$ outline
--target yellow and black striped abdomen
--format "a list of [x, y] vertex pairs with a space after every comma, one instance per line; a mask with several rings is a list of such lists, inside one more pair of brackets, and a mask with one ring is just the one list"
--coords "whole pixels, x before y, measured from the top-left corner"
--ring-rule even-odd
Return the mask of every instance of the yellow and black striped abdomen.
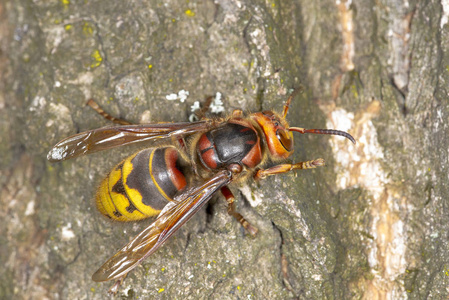
[[168, 202], [172, 200], [176, 193], [184, 189], [186, 185], [186, 179], [181, 169], [177, 166], [178, 158], [177, 148], [169, 147], [164, 148], [146, 149], [141, 151], [129, 157], [116, 166], [106, 178], [102, 182], [97, 192], [96, 201], [98, 210], [104, 215], [112, 219], [119, 221], [135, 221], [158, 215]]

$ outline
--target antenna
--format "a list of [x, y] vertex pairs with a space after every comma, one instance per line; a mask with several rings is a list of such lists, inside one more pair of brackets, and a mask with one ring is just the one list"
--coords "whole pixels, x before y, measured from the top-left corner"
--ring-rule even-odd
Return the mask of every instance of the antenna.
[[[353, 144], [357, 144], [354, 138], [348, 133], [343, 131], [330, 129], [306, 129], [298, 127], [291, 127], [287, 130], [292, 131], [294, 131], [299, 132], [303, 134], [307, 133], [320, 134], [337, 135], [345, 137], [350, 140]], [[287, 107], [287, 111], [289, 106], [285, 106], [284, 107], [284, 114], [285, 112], [285, 108]]]

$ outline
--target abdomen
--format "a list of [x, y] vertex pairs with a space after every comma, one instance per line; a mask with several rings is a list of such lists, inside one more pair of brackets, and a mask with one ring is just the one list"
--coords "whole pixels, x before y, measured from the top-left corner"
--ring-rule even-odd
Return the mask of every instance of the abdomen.
[[182, 191], [186, 185], [186, 179], [182, 170], [179, 166], [179, 162], [178, 151], [172, 147], [164, 147], [166, 148], [146, 149], [141, 151], [129, 157], [116, 166], [102, 182], [97, 192], [96, 201], [97, 207], [100, 212], [107, 217], [119, 221], [135, 221], [158, 215], [168, 202], [170, 202], [178, 191]]

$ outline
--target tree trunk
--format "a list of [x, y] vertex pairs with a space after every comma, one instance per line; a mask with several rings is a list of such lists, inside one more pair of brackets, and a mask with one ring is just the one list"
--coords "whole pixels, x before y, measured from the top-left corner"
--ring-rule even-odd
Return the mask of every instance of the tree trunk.
[[[357, 139], [356, 146], [341, 137], [295, 134], [294, 162], [324, 157], [327, 167], [274, 176], [267, 179], [232, 187], [239, 211], [260, 231], [254, 239], [227, 213], [223, 199], [219, 194], [162, 248], [129, 274], [118, 294], [130, 298], [202, 299], [206, 298], [227, 299], [447, 299], [449, 295], [448, 121], [449, 39], [449, 8], [444, 1], [260, 1], [155, 1], [45, 1], [0, 1], [0, 144], [1, 190], [0, 299], [104, 299], [110, 284], [92, 282], [91, 274], [151, 221], [123, 224], [109, 222], [96, 212], [93, 200], [99, 181], [121, 160], [146, 145], [119, 148], [51, 165], [45, 155], [55, 143], [71, 134], [111, 124], [84, 104], [92, 97], [110, 114], [135, 122], [188, 121], [193, 103], [220, 92], [226, 113], [238, 108], [245, 111], [280, 110], [294, 87], [305, 90], [292, 101], [287, 119], [292, 127], [345, 129]], [[166, 98], [183, 90], [189, 92], [186, 102]]]

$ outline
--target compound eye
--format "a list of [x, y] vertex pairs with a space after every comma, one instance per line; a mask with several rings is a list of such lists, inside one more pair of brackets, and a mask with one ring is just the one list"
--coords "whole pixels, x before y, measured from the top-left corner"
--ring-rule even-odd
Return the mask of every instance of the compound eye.
[[282, 145], [285, 149], [286, 150], [290, 152], [292, 149], [292, 136], [290, 132], [287, 133], [286, 131], [282, 129], [278, 129], [276, 132], [276, 136]]

